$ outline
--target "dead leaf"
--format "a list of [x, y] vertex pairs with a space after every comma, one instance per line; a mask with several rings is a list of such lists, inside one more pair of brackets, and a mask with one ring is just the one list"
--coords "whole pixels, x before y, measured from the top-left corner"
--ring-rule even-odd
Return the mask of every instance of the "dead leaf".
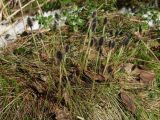
[[121, 92], [120, 95], [120, 97], [124, 106], [125, 106], [127, 110], [131, 112], [133, 114], [135, 114], [136, 110], [136, 107], [133, 100], [127, 93], [123, 92]]
[[93, 81], [100, 82], [104, 82], [106, 79], [104, 76], [93, 71], [85, 70], [87, 71], [84, 71], [85, 76], [88, 76], [86, 77]]
[[127, 65], [126, 63], [124, 68], [127, 73], [127, 74], [132, 75], [138, 75], [139, 74], [141, 69], [139, 65], [135, 65], [131, 63], [127, 63]]
[[149, 71], [141, 70], [140, 74], [140, 78], [143, 83], [148, 84], [155, 79], [155, 74], [154, 73]]

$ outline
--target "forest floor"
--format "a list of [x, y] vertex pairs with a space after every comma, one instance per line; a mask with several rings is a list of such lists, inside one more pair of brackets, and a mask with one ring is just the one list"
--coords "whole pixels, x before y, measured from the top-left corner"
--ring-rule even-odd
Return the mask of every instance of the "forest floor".
[[0, 120], [57, 120], [160, 120], [160, 38], [160, 26], [156, 24], [150, 28], [141, 15], [132, 15], [128, 13], [124, 14], [120, 13], [114, 6], [114, 4], [102, 4], [94, 2], [89, 4], [79, 4], [63, 5], [62, 9], [65, 11], [74, 10], [71, 14], [67, 14], [66, 26], [59, 29], [52, 29], [46, 32], [37, 31], [28, 33], [26, 36], [19, 37], [17, 41], [8, 45], [1, 53], [0, 58]]

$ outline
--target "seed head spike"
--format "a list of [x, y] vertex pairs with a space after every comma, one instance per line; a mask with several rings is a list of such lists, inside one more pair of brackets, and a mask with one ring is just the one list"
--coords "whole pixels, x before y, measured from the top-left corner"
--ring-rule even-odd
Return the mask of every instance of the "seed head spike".
[[97, 23], [97, 18], [94, 18], [92, 22], [92, 31], [95, 32], [96, 31]]
[[95, 18], [97, 16], [97, 12], [95, 10], [92, 14], [92, 18]]
[[56, 20], [59, 20], [60, 18], [60, 16], [56, 11], [55, 16]]
[[97, 43], [97, 39], [93, 37], [90, 42], [90, 47], [95, 46], [96, 46]]
[[108, 45], [110, 49], [113, 49], [115, 46], [115, 41], [109, 41]]
[[90, 42], [90, 46], [91, 48], [94, 44], [94, 40], [92, 38]]
[[99, 40], [98, 44], [100, 48], [102, 46], [104, 42], [104, 38], [102, 36]]
[[107, 68], [107, 71], [110, 75], [113, 71], [112, 66], [110, 64]]
[[122, 45], [125, 46], [127, 46], [129, 42], [130, 38], [128, 35], [127, 38], [126, 36], [122, 42]]
[[63, 58], [63, 53], [61, 51], [57, 51], [56, 56], [57, 59], [61, 62]]
[[108, 32], [110, 37], [113, 36], [113, 30], [109, 30]]
[[143, 26], [139, 25], [139, 32], [141, 35], [142, 31], [142, 27]]
[[111, 48], [113, 49], [115, 46], [115, 41], [112, 41]]
[[109, 18], [105, 17], [103, 23], [103, 25], [106, 25], [108, 21], [108, 19]]
[[33, 25], [33, 23], [30, 17], [29, 18], [28, 16], [27, 21], [28, 26], [32, 29]]
[[65, 52], [67, 53], [69, 51], [69, 47], [68, 43], [65, 47]]

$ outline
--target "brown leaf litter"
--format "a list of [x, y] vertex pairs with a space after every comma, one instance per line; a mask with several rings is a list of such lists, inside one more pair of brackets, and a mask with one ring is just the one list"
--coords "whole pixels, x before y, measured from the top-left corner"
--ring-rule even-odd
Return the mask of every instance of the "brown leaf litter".
[[155, 78], [155, 73], [149, 70], [147, 70], [143, 67], [138, 65], [134, 65], [134, 64], [129, 63], [125, 65], [125, 68], [124, 68], [128, 75], [133, 76], [137, 76], [139, 79], [139, 81], [146, 85], [148, 85], [152, 83]]
[[122, 101], [122, 103], [128, 111], [129, 111], [133, 114], [137, 113], [136, 112], [136, 105], [134, 103], [133, 98], [129, 96], [126, 92], [120, 92], [120, 94], [119, 94]]

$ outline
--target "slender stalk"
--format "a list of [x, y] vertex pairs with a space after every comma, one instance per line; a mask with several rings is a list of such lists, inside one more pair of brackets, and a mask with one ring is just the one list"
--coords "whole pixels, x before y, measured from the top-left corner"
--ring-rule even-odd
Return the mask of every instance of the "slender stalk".
[[99, 68], [98, 65], [99, 65], [100, 57], [100, 51], [99, 49], [98, 54], [96, 60], [95, 72], [97, 72], [97, 68]]
[[83, 68], [86, 68], [88, 64], [88, 56], [90, 55], [91, 49], [92, 48], [89, 48], [86, 61], [85, 63], [85, 67]]
[[[22, 16], [22, 18], [24, 18], [23, 15], [24, 16], [23, 12], [22, 5], [20, 0], [18, 0], [20, 8], [20, 9]], [[25, 31], [26, 30], [26, 26], [24, 20], [25, 19], [22, 19], [24, 27], [25, 27]]]
[[[38, 47], [36, 41], [36, 40], [32, 31], [32, 30], [31, 28], [31, 32], [33, 40], [35, 47], [35, 48], [38, 53]], [[37, 54], [38, 59], [39, 63], [41, 60], [39, 54]]]
[[103, 34], [102, 34], [104, 37], [106, 27], [104, 25], [103, 30]]
[[104, 67], [103, 74], [104, 74], [107, 68], [109, 61], [111, 57], [112, 51], [112, 49], [111, 49], [108, 54], [107, 57], [105, 64], [105, 69]]
[[41, 16], [43, 12], [40, 5], [38, 0], [36, 0], [36, 2], [40, 11]]
[[92, 100], [94, 96], [95, 92], [94, 93], [95, 87], [95, 80], [93, 80], [92, 88], [91, 93], [91, 99], [89, 100]]
[[124, 47], [123, 45], [120, 49], [118, 56], [118, 60], [120, 58], [123, 53], [124, 49]]
[[62, 34], [61, 29], [60, 27], [59, 30], [59, 31], [61, 39], [61, 43], [62, 47], [64, 47]]
[[85, 53], [83, 60], [83, 69], [86, 69], [87, 67], [88, 61], [88, 57], [90, 53], [90, 45], [92, 34], [91, 28], [89, 34], [89, 39], [86, 52]]
[[59, 80], [58, 93], [58, 98], [60, 99], [61, 98], [61, 94], [62, 90], [61, 91], [62, 83], [62, 63], [60, 63], [59, 70], [60, 73]]

